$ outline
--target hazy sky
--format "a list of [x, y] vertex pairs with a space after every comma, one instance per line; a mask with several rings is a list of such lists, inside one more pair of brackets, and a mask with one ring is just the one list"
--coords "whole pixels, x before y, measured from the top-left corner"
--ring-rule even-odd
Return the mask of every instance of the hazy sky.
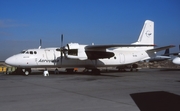
[[[125, 44], [129, 44], [137, 40], [145, 20], [149, 19], [155, 22], [155, 44], [159, 46], [163, 46], [173, 44], [178, 46], [180, 43], [180, 0], [0, 0], [0, 60], [5, 60], [7, 57], [20, 52], [21, 50], [31, 48], [38, 48], [39, 44], [39, 40], [42, 39], [43, 43], [42, 47], [56, 47], [60, 46], [60, 36], [63, 32], [64, 36], [64, 45], [70, 42], [77, 42], [83, 44], [89, 44], [93, 43], [98, 44], [112, 44], [116, 43]], [[171, 50], [174, 51], [178, 51], [178, 47], [176, 47]]]

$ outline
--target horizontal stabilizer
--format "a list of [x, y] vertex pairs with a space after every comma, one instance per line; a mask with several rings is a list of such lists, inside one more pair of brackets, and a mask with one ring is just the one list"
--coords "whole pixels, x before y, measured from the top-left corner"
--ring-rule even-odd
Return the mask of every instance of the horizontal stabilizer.
[[170, 45], [168, 46], [160, 47], [148, 50], [146, 51], [149, 52], [157, 52], [167, 49], [174, 47], [176, 47], [174, 45]]

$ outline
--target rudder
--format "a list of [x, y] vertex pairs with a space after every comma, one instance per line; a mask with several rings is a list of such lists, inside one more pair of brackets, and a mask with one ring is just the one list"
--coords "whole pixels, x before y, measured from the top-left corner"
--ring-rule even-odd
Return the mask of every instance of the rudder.
[[137, 42], [133, 43], [134, 44], [141, 44], [150, 45], [154, 45], [154, 22], [149, 20], [146, 20], [143, 27]]

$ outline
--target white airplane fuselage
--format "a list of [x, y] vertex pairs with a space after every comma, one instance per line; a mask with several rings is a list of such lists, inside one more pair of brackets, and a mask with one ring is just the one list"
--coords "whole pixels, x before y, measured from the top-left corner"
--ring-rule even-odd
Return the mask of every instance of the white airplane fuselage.
[[[130, 64], [143, 60], [150, 58], [150, 56], [156, 55], [153, 52], [151, 55], [146, 53], [146, 51], [142, 50], [140, 49], [142, 48], [132, 47], [122, 47], [124, 48], [119, 48], [112, 50], [107, 50], [107, 52], [113, 52], [114, 54], [114, 56], [110, 58], [107, 58], [95, 60], [88, 60], [90, 59], [82, 60], [78, 60], [81, 58], [74, 58], [70, 56], [70, 59], [68, 54], [62, 56], [62, 60], [61, 61], [60, 51], [56, 51], [57, 48], [53, 48], [37, 49], [29, 49], [25, 51], [22, 53], [9, 57], [5, 62], [12, 65], [18, 67], [27, 68], [42, 67], [42, 68], [51, 67], [88, 67], [86, 68], [99, 67], [118, 66], [123, 65]], [[85, 45], [81, 45], [82, 49], [84, 49]], [[78, 54], [80, 55], [79, 51]]]

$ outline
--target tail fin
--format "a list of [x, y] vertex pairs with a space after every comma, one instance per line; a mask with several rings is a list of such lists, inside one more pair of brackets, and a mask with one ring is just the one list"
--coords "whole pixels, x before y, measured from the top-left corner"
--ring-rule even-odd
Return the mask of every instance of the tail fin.
[[137, 42], [133, 43], [134, 44], [141, 44], [150, 45], [154, 45], [154, 22], [149, 20], [146, 20], [144, 24], [143, 28], [141, 32]]
[[170, 52], [169, 48], [165, 50], [164, 55], [166, 55], [170, 54]]
[[170, 50], [171, 49], [167, 48], [164, 53], [165, 54], [160, 55], [163, 56], [170, 56]]

